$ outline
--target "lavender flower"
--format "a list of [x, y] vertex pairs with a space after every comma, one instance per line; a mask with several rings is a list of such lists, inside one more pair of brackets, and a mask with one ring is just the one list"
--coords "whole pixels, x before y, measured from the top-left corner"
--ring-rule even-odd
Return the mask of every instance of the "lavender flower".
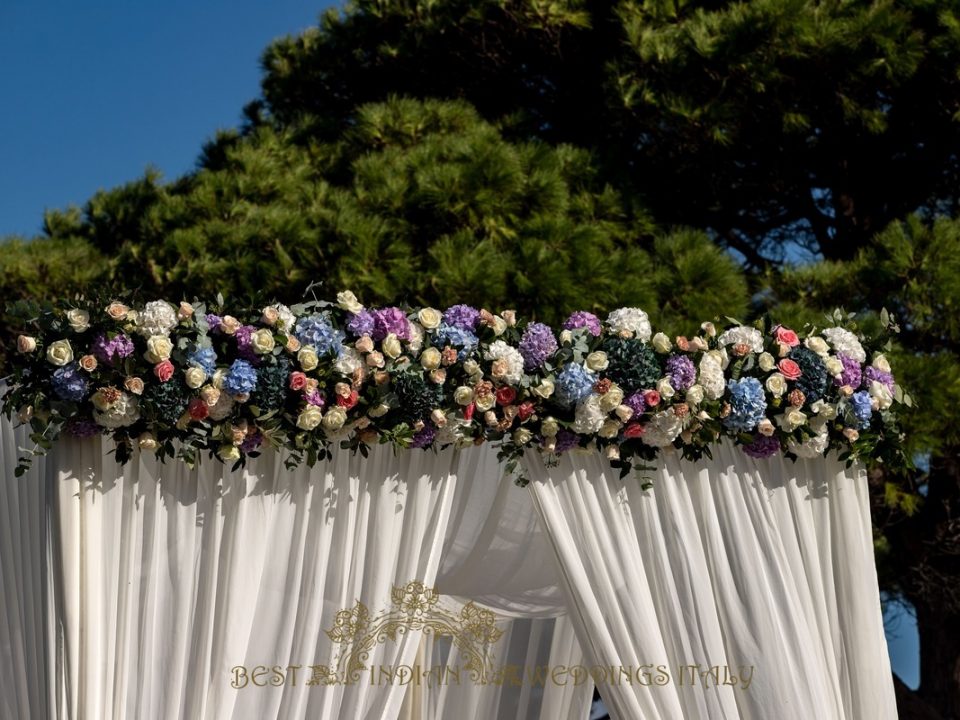
[[92, 352], [101, 362], [110, 362], [130, 356], [134, 351], [134, 345], [131, 339], [125, 334], [119, 334], [109, 340], [105, 335], [101, 334], [95, 338], [92, 347]]
[[558, 348], [558, 343], [550, 327], [542, 323], [530, 323], [525, 330], [519, 344], [519, 350], [524, 359], [525, 367], [528, 371], [542, 367], [546, 361]]
[[627, 397], [623, 402], [623, 404], [631, 408], [634, 413], [632, 417], [636, 418], [646, 410], [646, 404], [642, 392], [636, 392]]
[[769, 437], [757, 434], [751, 442], [742, 446], [743, 451], [748, 455], [755, 458], [767, 458], [773, 456], [781, 451], [781, 445], [779, 440], [775, 437]]
[[690, 358], [684, 355], [673, 355], [666, 361], [666, 371], [672, 386], [676, 390], [686, 390], [694, 384], [696, 377], [696, 369], [694, 364]]
[[601, 324], [599, 318], [594, 314], [584, 311], [576, 311], [563, 323], [563, 329], [572, 330], [579, 328], [586, 328], [595, 338], [601, 334]]
[[411, 443], [411, 447], [416, 448], [426, 448], [433, 444], [437, 431], [433, 423], [427, 422], [420, 431], [415, 434]]
[[409, 341], [411, 337], [409, 321], [403, 311], [396, 307], [389, 307], [373, 311], [374, 326], [372, 334], [372, 338], [377, 341], [381, 341], [393, 332], [399, 339]]
[[841, 353], [836, 356], [844, 366], [840, 376], [834, 379], [834, 384], [837, 386], [849, 385], [854, 388], [860, 385], [862, 377], [861, 366], [859, 362], [851, 357]]
[[869, 365], [865, 370], [863, 380], [863, 386], [869, 388], [872, 382], [878, 382], [886, 386], [892, 393], [894, 385], [894, 376], [889, 372], [883, 371]]
[[463, 304], [459, 304], [448, 308], [443, 314], [442, 319], [445, 324], [474, 332], [479, 321], [480, 314], [478, 310], [470, 306]]
[[247, 325], [243, 325], [238, 328], [235, 334], [238, 350], [238, 356], [254, 364], [259, 364], [259, 359], [252, 347], [252, 337], [256, 330], [255, 326]]
[[373, 336], [375, 322], [373, 313], [364, 309], [357, 313], [352, 314], [346, 325], [348, 331], [356, 337], [369, 336]]
[[325, 400], [322, 394], [318, 390], [314, 390], [305, 394], [304, 397], [307, 403], [322, 408], [325, 406]]
[[240, 446], [241, 451], [245, 453], [249, 453], [257, 449], [262, 444], [263, 438], [262, 434], [258, 430], [247, 435]]
[[211, 313], [205, 314], [205, 319], [211, 333], [212, 332], [219, 332], [222, 322], [221, 316]]
[[66, 422], [64, 428], [64, 432], [78, 438], [88, 438], [98, 435], [101, 431], [101, 427], [90, 418], [80, 417], [74, 417]]
[[577, 434], [567, 429], [560, 429], [557, 433], [554, 453], [560, 454], [571, 450], [579, 445], [579, 438]]

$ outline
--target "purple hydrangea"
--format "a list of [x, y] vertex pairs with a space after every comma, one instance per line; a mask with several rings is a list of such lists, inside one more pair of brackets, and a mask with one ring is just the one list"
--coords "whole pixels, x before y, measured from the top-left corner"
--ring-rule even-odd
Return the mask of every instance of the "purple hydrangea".
[[238, 356], [256, 365], [259, 361], [252, 347], [252, 337], [256, 330], [255, 326], [247, 325], [243, 325], [238, 328], [235, 335], [238, 351]]
[[246, 361], [241, 359], [236, 359], [232, 364], [224, 380], [224, 388], [230, 393], [234, 395], [244, 394], [252, 392], [256, 388], [257, 382], [257, 373], [254, 367]]
[[554, 452], [560, 454], [571, 450], [579, 445], [579, 438], [577, 434], [567, 429], [560, 429], [555, 438], [556, 442]]
[[583, 311], [576, 311], [563, 324], [563, 329], [568, 330], [573, 330], [579, 328], [586, 328], [595, 338], [601, 334], [601, 324], [599, 318], [595, 315], [589, 312]]
[[443, 313], [442, 320], [447, 325], [471, 331], [475, 330], [479, 321], [480, 315], [479, 310], [470, 306], [463, 304], [459, 304], [449, 308]]
[[240, 446], [241, 451], [245, 453], [249, 453], [254, 451], [262, 444], [263, 438], [262, 434], [258, 430], [247, 435]]
[[405, 313], [397, 307], [389, 307], [376, 310], [372, 312], [374, 323], [372, 338], [377, 341], [381, 341], [386, 338], [388, 334], [394, 333], [399, 339], [408, 341], [411, 339], [409, 321]]
[[637, 417], [646, 411], [646, 404], [642, 393], [636, 392], [625, 398], [623, 404], [631, 408], [634, 413], [632, 417]]
[[219, 332], [222, 322], [221, 316], [211, 313], [205, 314], [205, 319], [210, 331], [213, 332]]
[[130, 356], [134, 351], [134, 345], [131, 339], [125, 334], [119, 334], [109, 340], [105, 335], [101, 334], [95, 338], [92, 347], [92, 352], [101, 362], [110, 362]]
[[882, 371], [869, 365], [865, 370], [862, 383], [864, 387], [869, 388], [872, 382], [878, 382], [886, 386], [892, 393], [894, 385], [894, 377], [890, 372]]
[[87, 438], [95, 436], [101, 433], [102, 428], [90, 418], [78, 417], [74, 417], [67, 421], [64, 426], [64, 432], [78, 438]]
[[530, 323], [525, 330], [519, 344], [519, 350], [524, 359], [525, 367], [528, 371], [542, 367], [551, 354], [557, 351], [558, 344], [551, 328], [543, 323]]
[[52, 374], [51, 385], [55, 393], [62, 399], [66, 401], [77, 402], [83, 400], [87, 395], [89, 388], [88, 382], [75, 366], [69, 365], [58, 369]]
[[864, 429], [869, 427], [872, 414], [872, 401], [868, 391], [858, 391], [851, 396], [850, 400], [853, 411], [859, 425], [859, 429]]
[[843, 366], [843, 370], [838, 377], [834, 379], [834, 384], [838, 386], [849, 385], [854, 388], [860, 385], [862, 376], [860, 363], [855, 359], [841, 353], [838, 353], [837, 357], [841, 362]]
[[781, 451], [781, 445], [779, 440], [775, 437], [770, 437], [757, 434], [751, 442], [742, 446], [743, 451], [748, 455], [755, 458], [767, 458], [773, 456]]
[[694, 364], [690, 358], [685, 355], [672, 355], [667, 361], [666, 366], [666, 370], [672, 386], [675, 390], [686, 390], [694, 384], [696, 377], [696, 369]]
[[369, 336], [373, 336], [375, 322], [373, 313], [364, 309], [357, 313], [351, 314], [346, 326], [348, 331], [356, 337]]
[[428, 422], [424, 424], [423, 428], [414, 435], [411, 443], [411, 447], [416, 448], [426, 448], [433, 444], [437, 432], [435, 426], [431, 423]]
[[317, 390], [310, 391], [312, 392], [305, 393], [304, 397], [307, 403], [321, 408], [325, 407], [325, 399], [321, 393]]

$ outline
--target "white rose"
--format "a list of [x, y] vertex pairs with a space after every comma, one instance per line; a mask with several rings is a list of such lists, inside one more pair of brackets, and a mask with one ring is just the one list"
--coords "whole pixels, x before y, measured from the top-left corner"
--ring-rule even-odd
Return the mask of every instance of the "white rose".
[[353, 292], [349, 291], [342, 291], [337, 294], [337, 301], [340, 308], [352, 313], [358, 313], [364, 309], [364, 307], [358, 300]]
[[577, 405], [575, 413], [575, 417], [572, 428], [575, 432], [582, 434], [593, 434], [599, 431], [606, 419], [606, 415], [600, 405], [600, 396], [596, 394], [591, 394]]
[[492, 409], [496, 403], [496, 399], [495, 395], [491, 393], [482, 397], [475, 398], [476, 407], [480, 412], [485, 412]]
[[811, 404], [810, 409], [818, 415], [828, 420], [833, 419], [837, 417], [837, 409], [835, 405], [826, 402], [821, 399]]
[[786, 392], [787, 384], [785, 377], [780, 373], [773, 373], [766, 379], [765, 386], [770, 393], [776, 397], [781, 397]]
[[316, 368], [318, 364], [318, 356], [314, 347], [308, 345], [301, 348], [297, 355], [298, 362], [303, 370], [308, 372]]
[[607, 354], [602, 351], [595, 351], [590, 353], [586, 356], [585, 363], [588, 369], [597, 372], [605, 370], [609, 364]]
[[685, 396], [686, 402], [694, 406], [698, 405], [704, 400], [704, 390], [702, 386], [696, 384], [687, 389]]
[[616, 420], [612, 419], [608, 419], [602, 425], [597, 434], [603, 438], [609, 439], [617, 437], [621, 428], [621, 424]]
[[47, 360], [52, 364], [60, 367], [64, 366], [73, 361], [73, 350], [68, 340], [59, 340], [52, 343], [47, 349]]
[[837, 376], [841, 374], [843, 370], [843, 364], [837, 357], [831, 356], [825, 360], [825, 366], [828, 373], [832, 376]]
[[772, 436], [775, 431], [775, 427], [771, 421], [767, 418], [764, 418], [758, 423], [757, 428], [761, 435], [768, 437]]
[[628, 422], [632, 418], [634, 414], [634, 409], [626, 405], [619, 405], [615, 410], [617, 417], [624, 423]]
[[782, 414], [777, 417], [777, 422], [784, 431], [790, 432], [806, 423], [807, 418], [806, 414], [801, 411], [797, 408], [791, 406]]
[[559, 337], [559, 343], [561, 346], [566, 345], [572, 342], [572, 331], [565, 329], [560, 332]]
[[675, 394], [675, 390], [670, 382], [669, 378], [664, 377], [657, 383], [657, 389], [663, 399], [671, 399]]
[[307, 405], [298, 415], [296, 423], [297, 427], [307, 431], [313, 430], [320, 425], [323, 416], [322, 412], [319, 407], [312, 405]]
[[769, 372], [775, 368], [776, 362], [773, 356], [767, 352], [763, 352], [759, 357], [759, 365], [762, 371]]
[[396, 334], [390, 332], [384, 339], [382, 343], [383, 352], [392, 359], [399, 357], [402, 352], [402, 349], [400, 341]]
[[554, 381], [549, 378], [544, 378], [539, 385], [531, 388], [531, 392], [539, 397], [546, 399], [550, 397], [554, 393], [555, 387]]
[[438, 328], [442, 320], [442, 315], [440, 311], [436, 309], [430, 307], [424, 308], [419, 311], [417, 317], [421, 325], [425, 328], [431, 330]]
[[541, 434], [545, 437], [555, 437], [559, 430], [559, 425], [555, 418], [551, 417], [546, 417], [541, 424]]
[[155, 335], [147, 338], [147, 350], [144, 356], [148, 361], [155, 364], [163, 361], [169, 359], [173, 348], [173, 344], [168, 336], [160, 335]]
[[787, 449], [802, 458], [811, 458], [820, 456], [825, 452], [829, 445], [829, 434], [826, 429], [822, 429], [818, 434], [800, 443], [791, 438], [787, 441]]
[[18, 337], [17, 346], [19, 353], [30, 353], [36, 350], [37, 344], [36, 339], [30, 336], [20, 335]]
[[420, 364], [424, 369], [431, 370], [438, 368], [440, 365], [442, 357], [440, 352], [437, 348], [431, 347], [424, 350], [420, 358]]
[[468, 375], [475, 375], [481, 373], [479, 364], [476, 360], [470, 359], [463, 363], [464, 372]]
[[472, 388], [465, 386], [458, 386], [454, 392], [454, 399], [457, 404], [461, 406], [468, 406], [474, 399], [474, 391]]
[[493, 321], [493, 329], [494, 335], [498, 337], [502, 335], [506, 330], [508, 326], [506, 321], [500, 316], [494, 316]]
[[668, 337], [662, 332], [657, 332], [652, 339], [653, 348], [660, 353], [666, 353], [670, 351], [672, 344]]
[[333, 406], [324, 416], [322, 420], [323, 429], [329, 432], [335, 432], [341, 429], [345, 423], [347, 418], [346, 411], [338, 406]]
[[878, 354], [873, 357], [872, 366], [877, 370], [888, 373], [891, 372], [891, 367], [885, 355], [881, 354]]
[[155, 436], [149, 432], [143, 432], [138, 438], [138, 445], [141, 450], [148, 451], [155, 451], [159, 449], [159, 444]]
[[138, 399], [134, 396], [121, 392], [119, 398], [104, 410], [94, 410], [94, 419], [97, 424], [112, 429], [129, 426], [137, 422], [140, 417]]
[[196, 367], [188, 367], [185, 372], [185, 381], [188, 387], [192, 389], [197, 389], [201, 387], [206, 380], [206, 374], [203, 369]]
[[829, 352], [829, 347], [824, 339], [818, 336], [811, 336], [806, 339], [804, 343], [807, 348], [820, 355], [825, 357]]
[[265, 328], [261, 328], [254, 333], [251, 338], [251, 346], [255, 353], [260, 354], [266, 354], [271, 352], [275, 346], [275, 341], [272, 332]]
[[523, 446], [528, 444], [533, 439], [533, 435], [527, 428], [518, 428], [513, 434], [513, 441], [518, 445]]
[[614, 385], [606, 393], [601, 396], [600, 405], [603, 410], [608, 413], [613, 411], [623, 403], [624, 395], [623, 390], [618, 386]]
[[85, 310], [75, 309], [71, 309], [66, 314], [67, 320], [72, 330], [77, 333], [83, 332], [89, 328], [89, 312]]
[[893, 404], [893, 395], [885, 384], [876, 381], [872, 381], [869, 388], [869, 393], [871, 397], [876, 402], [878, 410], [886, 410]]

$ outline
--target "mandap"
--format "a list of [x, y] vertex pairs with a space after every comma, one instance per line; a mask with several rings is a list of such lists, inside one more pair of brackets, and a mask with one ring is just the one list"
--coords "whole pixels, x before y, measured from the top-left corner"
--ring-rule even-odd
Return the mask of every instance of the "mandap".
[[214, 303], [80, 299], [69, 305], [18, 307], [23, 329], [9, 353], [0, 444], [5, 469], [0, 488], [0, 717], [116, 720], [160, 718], [585, 719], [596, 685], [612, 717], [624, 719], [880, 719], [897, 717], [874, 564], [867, 465], [903, 463], [896, 411], [911, 399], [896, 383], [879, 336], [864, 334], [853, 317], [834, 313], [822, 325], [795, 331], [771, 321], [704, 323], [695, 336], [667, 338], [638, 308], [619, 308], [605, 318], [577, 311], [559, 329], [459, 304], [450, 308], [366, 307], [345, 291], [335, 299], [244, 310]]

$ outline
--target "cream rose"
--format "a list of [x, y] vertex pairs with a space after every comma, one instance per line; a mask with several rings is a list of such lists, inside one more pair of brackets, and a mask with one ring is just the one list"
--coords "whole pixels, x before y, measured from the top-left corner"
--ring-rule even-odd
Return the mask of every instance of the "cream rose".
[[20, 353], [30, 353], [36, 350], [37, 344], [36, 339], [30, 336], [20, 335], [17, 341], [17, 348]]
[[688, 404], [696, 406], [700, 404], [704, 398], [704, 391], [702, 386], [696, 384], [687, 389], [685, 395], [685, 399]]
[[124, 304], [117, 302], [111, 302], [105, 310], [106, 314], [112, 319], [116, 321], [120, 321], [126, 318], [130, 308]]
[[501, 336], [506, 330], [508, 326], [506, 321], [500, 316], [494, 316], [493, 320], [493, 324], [492, 328], [495, 336]]
[[297, 355], [297, 359], [302, 369], [309, 372], [315, 369], [318, 365], [318, 356], [314, 347], [308, 345], [301, 348]]
[[776, 397], [781, 397], [786, 392], [787, 386], [785, 377], [779, 373], [773, 373], [766, 379], [765, 384], [766, 390]]
[[389, 333], [384, 339], [382, 343], [383, 352], [388, 358], [395, 359], [402, 354], [402, 347], [399, 339], [395, 333]]
[[141, 395], [144, 390], [144, 383], [142, 379], [138, 377], [129, 377], [125, 379], [124, 384], [125, 389], [135, 395]]
[[458, 386], [454, 392], [454, 399], [457, 404], [461, 406], [468, 406], [474, 399], [474, 391], [472, 388], [465, 386]]
[[842, 361], [835, 357], [830, 357], [825, 360], [825, 366], [828, 373], [833, 377], [840, 375], [843, 371], [843, 366]]
[[784, 431], [790, 432], [806, 423], [807, 415], [797, 408], [791, 406], [782, 414], [777, 417], [777, 422]]
[[240, 457], [240, 449], [231, 444], [222, 444], [218, 451], [218, 456], [224, 461], [228, 462], [238, 460]]
[[254, 333], [251, 338], [251, 346], [254, 352], [258, 354], [267, 354], [273, 351], [275, 344], [275, 340], [271, 331], [265, 328], [261, 328]]
[[555, 389], [555, 385], [553, 380], [549, 378], [544, 378], [538, 385], [531, 388], [532, 393], [544, 399], [551, 397]]
[[613, 411], [620, 406], [624, 398], [624, 391], [618, 386], [614, 385], [604, 394], [600, 396], [600, 405], [603, 410], [608, 413]]
[[201, 387], [207, 378], [205, 371], [198, 367], [188, 367], [185, 372], [185, 381], [187, 386], [192, 389], [197, 389]]
[[297, 427], [310, 432], [319, 426], [323, 418], [322, 410], [318, 407], [313, 405], [307, 405], [298, 415], [296, 423]]
[[620, 405], [615, 409], [615, 413], [620, 420], [625, 423], [629, 421], [634, 415], [634, 410], [630, 407], [626, 405]]
[[438, 328], [442, 320], [442, 315], [440, 311], [432, 307], [428, 307], [420, 310], [417, 315], [417, 319], [424, 328], [431, 330]]
[[442, 359], [441, 353], [436, 347], [430, 347], [423, 351], [420, 357], [420, 363], [423, 368], [427, 370], [432, 370], [439, 367]]
[[652, 339], [652, 345], [656, 352], [662, 353], [666, 353], [670, 351], [672, 347], [672, 344], [668, 336], [661, 332], [657, 332]]
[[822, 356], [828, 354], [829, 350], [829, 347], [827, 343], [822, 337], [816, 336], [810, 336], [805, 341], [805, 347]]
[[72, 330], [77, 333], [83, 332], [89, 328], [89, 312], [85, 310], [75, 309], [71, 309], [66, 314], [67, 320]]
[[776, 366], [776, 362], [773, 356], [768, 352], [762, 352], [759, 357], [759, 365], [761, 370], [765, 372], [771, 372]]
[[355, 314], [361, 312], [364, 308], [353, 292], [348, 290], [349, 291], [342, 291], [337, 294], [337, 298], [338, 306], [347, 311]]
[[263, 323], [272, 327], [276, 325], [279, 319], [279, 312], [275, 306], [268, 306], [262, 309], [261, 319]]
[[657, 383], [657, 390], [660, 394], [662, 398], [667, 399], [673, 398], [675, 394], [675, 390], [670, 382], [669, 378], [664, 377]]
[[329, 432], [335, 432], [341, 429], [345, 424], [347, 417], [346, 411], [338, 406], [333, 406], [324, 416], [322, 420], [323, 429]]
[[872, 366], [877, 370], [888, 373], [891, 372], [891, 366], [884, 354], [878, 354], [873, 357]]
[[159, 444], [155, 436], [149, 432], [143, 432], [138, 438], [138, 445], [141, 450], [148, 451], [155, 451], [159, 449]]
[[222, 316], [220, 327], [221, 331], [228, 335], [235, 335], [241, 324], [235, 317], [228, 315]]
[[893, 403], [893, 395], [885, 384], [876, 381], [872, 381], [869, 388], [869, 393], [871, 397], [876, 403], [878, 410], [887, 410]]
[[62, 367], [73, 361], [73, 350], [68, 340], [59, 340], [52, 343], [48, 346], [46, 356], [48, 361], [52, 364], [56, 366]]
[[533, 434], [526, 428], [519, 428], [513, 432], [513, 441], [518, 445], [523, 446], [528, 444], [533, 438]]
[[476, 407], [479, 411], [484, 412], [492, 409], [496, 403], [496, 398], [494, 394], [491, 393], [475, 398]]
[[608, 439], [615, 438], [620, 433], [621, 425], [617, 420], [607, 419], [596, 433], [601, 437]]
[[555, 437], [559, 431], [559, 425], [556, 419], [552, 417], [546, 417], [541, 424], [541, 434], [545, 437]]
[[382, 417], [388, 413], [390, 409], [389, 405], [385, 403], [380, 403], [370, 409], [367, 413], [369, 417], [376, 418]]
[[160, 335], [154, 335], [147, 338], [147, 350], [144, 355], [148, 361], [155, 364], [169, 359], [173, 348], [173, 344], [168, 336]]
[[609, 364], [607, 354], [602, 351], [595, 351], [588, 354], [585, 359], [585, 363], [588, 369], [597, 372], [605, 370]]

